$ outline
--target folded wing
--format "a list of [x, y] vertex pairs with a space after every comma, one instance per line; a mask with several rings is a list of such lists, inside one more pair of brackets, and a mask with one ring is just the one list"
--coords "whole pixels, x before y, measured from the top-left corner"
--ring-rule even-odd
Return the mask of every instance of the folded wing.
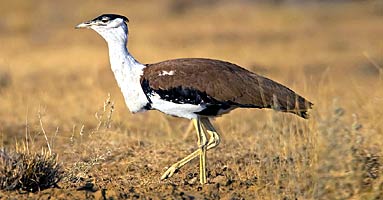
[[260, 108], [272, 108], [280, 111], [293, 113], [305, 118], [308, 118], [307, 111], [312, 107], [311, 103], [290, 89], [276, 82], [247, 70], [237, 65], [227, 62], [217, 60], [198, 58], [188, 58], [184, 59], [175, 59], [153, 64], [148, 64], [141, 79], [141, 83], [145, 84], [153, 90], [162, 91], [168, 91], [175, 90], [184, 93], [189, 93], [192, 91], [199, 93], [202, 99], [207, 104], [223, 104], [230, 105], [237, 107]]

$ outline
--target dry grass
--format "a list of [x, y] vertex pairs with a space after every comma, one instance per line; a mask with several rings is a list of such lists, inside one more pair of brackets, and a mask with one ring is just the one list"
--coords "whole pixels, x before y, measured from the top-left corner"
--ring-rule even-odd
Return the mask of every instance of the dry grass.
[[[288, 5], [257, 4], [250, 1], [211, 1], [205, 4], [176, 2], [171, 0], [136, 2], [130, 1], [97, 2], [89, 1], [67, 1], [59, 3], [46, 0], [37, 5], [33, 2], [17, 0], [0, 9], [6, 19], [0, 23], [0, 140], [6, 149], [12, 149], [16, 142], [24, 141], [26, 129], [36, 149], [47, 148], [47, 142], [65, 169], [60, 188], [49, 189], [33, 194], [22, 194], [0, 191], [0, 198], [59, 198], [63, 199], [104, 198], [150, 198], [265, 199], [381, 199], [383, 188], [382, 148], [383, 144], [383, 94], [382, 86], [383, 52], [382, 2], [377, 1], [356, 1], [352, 3]], [[142, 62], [149, 63], [176, 57], [208, 57], [231, 61], [287, 85], [313, 102], [314, 109], [309, 120], [303, 120], [291, 115], [263, 110], [237, 110], [213, 122], [222, 132], [223, 140], [219, 147], [208, 152], [209, 184], [202, 188], [198, 185], [198, 162], [192, 162], [168, 181], [159, 181], [160, 174], [171, 164], [196, 148], [194, 134], [182, 140], [189, 121], [165, 116], [155, 111], [136, 115], [129, 114], [110, 71], [105, 42], [93, 32], [73, 30], [74, 25], [102, 13], [123, 13], [131, 19], [129, 49]], [[103, 103], [109, 92], [111, 97]]]
[[30, 153], [24, 147], [24, 150], [17, 150], [13, 152], [10, 152], [3, 150], [0, 151], [0, 190], [15, 190], [33, 192], [40, 191], [48, 188], [57, 187], [57, 183], [61, 180], [62, 176], [62, 171], [61, 167], [58, 163], [57, 155], [53, 155], [48, 152], [44, 151], [40, 153]]

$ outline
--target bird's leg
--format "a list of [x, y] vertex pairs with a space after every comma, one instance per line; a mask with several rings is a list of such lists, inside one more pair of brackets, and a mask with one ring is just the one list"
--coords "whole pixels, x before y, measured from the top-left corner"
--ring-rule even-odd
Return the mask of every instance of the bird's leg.
[[200, 150], [198, 149], [181, 160], [169, 167], [167, 171], [161, 176], [161, 180], [162, 180], [166, 179], [170, 177], [179, 169], [187, 163], [198, 156], [200, 154]]
[[193, 130], [194, 125], [192, 124], [194, 123], [189, 123], [189, 124], [185, 132], [184, 133], [183, 139], [186, 140], [186, 139]]
[[214, 148], [219, 145], [220, 141], [220, 136], [218, 132], [216, 131], [214, 127], [211, 123], [208, 118], [201, 118], [201, 122], [205, 128], [206, 131], [209, 135], [210, 136], [209, 141], [207, 145], [207, 149], [210, 150], [208, 149]]
[[206, 151], [207, 139], [205, 134], [204, 131], [203, 132], [200, 122], [201, 124], [201, 118], [196, 119], [198, 120], [193, 121], [194, 124], [196, 129], [198, 140], [198, 144], [200, 152], [200, 182], [201, 184], [205, 184], [207, 182], [206, 173]]
[[[206, 131], [209, 135], [209, 141], [207, 145], [207, 150], [211, 149], [217, 146], [220, 142], [220, 136], [211, 123], [208, 118], [201, 118], [201, 122], [203, 126], [204, 126]], [[193, 159], [200, 155], [200, 149], [198, 149], [173, 165], [165, 172], [161, 178], [161, 180], [171, 177], [175, 172], [177, 170]], [[193, 120], [193, 124], [197, 124], [197, 120]], [[201, 131], [203, 131], [202, 128]]]
[[[205, 156], [206, 154], [206, 141], [207, 143], [206, 137], [200, 124], [199, 119], [194, 119], [192, 120], [197, 132], [198, 142], [198, 144], [200, 149], [195, 150], [195, 151], [176, 163], [169, 167], [167, 171], [161, 176], [161, 180], [163, 180], [170, 177], [179, 169], [187, 163], [191, 161], [191, 160], [195, 158], [199, 155], [201, 155], [201, 145], [203, 145], [205, 149]], [[201, 134], [202, 132], [202, 136], [201, 138]]]

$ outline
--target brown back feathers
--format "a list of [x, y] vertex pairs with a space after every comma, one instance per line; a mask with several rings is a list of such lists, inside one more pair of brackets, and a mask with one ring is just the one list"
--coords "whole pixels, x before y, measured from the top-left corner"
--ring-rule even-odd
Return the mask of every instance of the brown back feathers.
[[288, 88], [274, 81], [251, 72], [237, 65], [227, 62], [217, 60], [197, 58], [185, 58], [165, 61], [153, 64], [148, 64], [141, 79], [147, 81], [150, 87], [154, 89], [168, 90], [173, 88], [180, 87], [192, 89], [204, 92], [211, 97], [219, 101], [225, 102], [229, 102], [240, 107], [273, 108], [281, 111], [294, 113], [302, 117], [307, 118], [307, 111], [311, 108], [312, 104]]

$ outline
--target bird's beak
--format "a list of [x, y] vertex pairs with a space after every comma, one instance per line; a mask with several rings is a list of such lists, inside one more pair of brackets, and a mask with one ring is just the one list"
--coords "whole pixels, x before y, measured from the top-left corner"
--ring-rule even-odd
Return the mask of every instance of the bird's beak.
[[75, 25], [75, 29], [88, 28], [90, 28], [94, 23], [92, 21], [89, 21], [81, 23], [76, 26]]

